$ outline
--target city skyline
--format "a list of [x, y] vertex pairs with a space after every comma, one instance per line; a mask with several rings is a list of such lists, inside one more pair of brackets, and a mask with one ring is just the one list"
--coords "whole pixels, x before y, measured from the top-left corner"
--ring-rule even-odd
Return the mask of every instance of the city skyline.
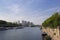
[[0, 0], [0, 20], [4, 20], [12, 22], [12, 21], [16, 21], [20, 20], [20, 21], [24, 20], [33, 22], [35, 24], [42, 24], [42, 22], [54, 13], [56, 12], [60, 12], [60, 0]]

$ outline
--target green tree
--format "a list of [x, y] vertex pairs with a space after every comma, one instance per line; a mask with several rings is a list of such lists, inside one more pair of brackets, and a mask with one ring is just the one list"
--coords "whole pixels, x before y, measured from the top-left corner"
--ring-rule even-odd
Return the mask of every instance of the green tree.
[[60, 14], [57, 12], [55, 13], [50, 17], [47, 19], [42, 23], [43, 27], [45, 27], [56, 28], [58, 26], [60, 26]]

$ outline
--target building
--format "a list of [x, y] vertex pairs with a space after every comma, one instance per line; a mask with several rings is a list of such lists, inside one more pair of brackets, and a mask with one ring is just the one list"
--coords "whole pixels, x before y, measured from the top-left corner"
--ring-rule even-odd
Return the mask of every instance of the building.
[[34, 24], [32, 22], [26, 21], [23, 20], [22, 22], [22, 26], [30, 27]]

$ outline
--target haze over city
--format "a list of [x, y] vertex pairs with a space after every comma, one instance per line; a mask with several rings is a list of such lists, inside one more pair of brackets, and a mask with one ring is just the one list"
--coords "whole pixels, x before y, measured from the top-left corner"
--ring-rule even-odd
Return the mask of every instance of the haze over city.
[[60, 0], [0, 0], [0, 20], [4, 20], [12, 22], [12, 21], [16, 21], [21, 20], [19, 21], [23, 20], [30, 21], [36, 24], [40, 24], [51, 15], [55, 12], [59, 12], [60, 10]]

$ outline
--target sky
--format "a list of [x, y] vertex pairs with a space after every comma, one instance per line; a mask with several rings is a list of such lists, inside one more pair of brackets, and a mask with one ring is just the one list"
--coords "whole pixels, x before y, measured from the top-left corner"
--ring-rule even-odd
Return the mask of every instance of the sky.
[[20, 20], [20, 21], [24, 20], [32, 22], [35, 24], [40, 24], [41, 25], [44, 21], [45, 20], [49, 17], [54, 13], [56, 12], [60, 12], [60, 0], [0, 0], [0, 20], [5, 20], [10, 22], [14, 22]]

